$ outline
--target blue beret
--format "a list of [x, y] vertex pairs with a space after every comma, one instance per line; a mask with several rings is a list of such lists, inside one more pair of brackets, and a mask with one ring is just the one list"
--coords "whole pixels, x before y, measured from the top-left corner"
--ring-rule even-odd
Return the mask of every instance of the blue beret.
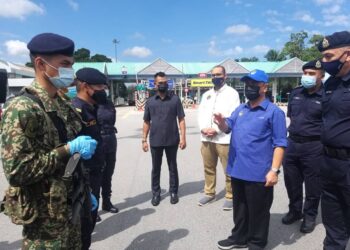
[[56, 34], [50, 33], [44, 33], [37, 35], [31, 39], [31, 40], [27, 45], [28, 50], [29, 48], [30, 53], [35, 55], [37, 54], [48, 55], [52, 55], [59, 54], [69, 56], [73, 56], [74, 50], [74, 43], [71, 39]]
[[255, 81], [258, 82], [268, 83], [268, 76], [264, 71], [257, 69], [252, 71], [247, 75], [245, 76], [240, 79], [243, 83], [244, 82], [250, 79]]
[[105, 75], [98, 70], [93, 68], [86, 68], [88, 67], [80, 69], [76, 73], [76, 78], [80, 81], [85, 82], [90, 85], [94, 85], [103, 84], [107, 85], [107, 79]]
[[323, 68], [322, 64], [320, 60], [314, 60], [309, 62], [308, 62], [303, 65], [302, 70], [308, 69], [323, 70]]
[[340, 32], [336, 32], [331, 35], [324, 37], [324, 38], [318, 45], [318, 49], [320, 52], [331, 49], [343, 47], [348, 46], [350, 46], [350, 32], [346, 31], [342, 31]]

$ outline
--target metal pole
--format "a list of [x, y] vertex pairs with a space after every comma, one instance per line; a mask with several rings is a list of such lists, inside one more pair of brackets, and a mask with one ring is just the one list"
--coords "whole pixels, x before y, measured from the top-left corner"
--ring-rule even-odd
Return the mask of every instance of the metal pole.
[[115, 60], [117, 63], [117, 44], [121, 43], [120, 42], [119, 40], [115, 39], [113, 39], [112, 42], [114, 43], [115, 47]]

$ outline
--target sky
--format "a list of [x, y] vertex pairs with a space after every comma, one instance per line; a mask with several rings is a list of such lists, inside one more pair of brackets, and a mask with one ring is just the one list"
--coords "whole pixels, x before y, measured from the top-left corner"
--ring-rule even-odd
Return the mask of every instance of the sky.
[[[86, 48], [91, 51], [91, 55], [97, 54], [103, 54], [114, 60], [117, 54], [117, 61], [132, 62], [152, 62], [159, 58], [172, 62], [220, 62], [227, 58], [257, 57], [264, 61], [264, 56], [269, 49], [275, 49], [280, 50], [289, 39], [291, 33], [303, 30], [308, 32], [310, 36], [317, 34], [327, 35], [337, 31], [350, 30], [350, 17], [347, 13], [350, 9], [350, 0], [218, 0], [69, 0], [0, 0], [0, 59], [22, 64], [29, 61], [28, 51], [26, 45], [32, 37], [39, 33], [50, 32], [66, 36], [75, 41], [75, 49]], [[114, 38], [119, 42], [115, 50]]]

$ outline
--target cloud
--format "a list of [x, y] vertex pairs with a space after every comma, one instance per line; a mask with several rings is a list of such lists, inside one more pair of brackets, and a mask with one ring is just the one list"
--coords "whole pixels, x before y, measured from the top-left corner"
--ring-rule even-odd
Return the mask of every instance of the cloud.
[[280, 16], [281, 14], [281, 13], [275, 10], [272, 10], [270, 9], [266, 11], [265, 10], [264, 15], [269, 16]]
[[323, 14], [335, 14], [339, 12], [341, 8], [341, 6], [337, 4], [336, 5], [330, 6], [326, 8], [325, 7], [322, 11]]
[[243, 48], [239, 46], [235, 46], [235, 47], [224, 50], [221, 50], [217, 48], [216, 43], [213, 39], [209, 44], [208, 53], [209, 55], [218, 56], [234, 56], [242, 53], [243, 52]]
[[79, 9], [79, 5], [76, 1], [72, 0], [67, 0], [67, 2], [71, 8], [75, 11], [77, 11]]
[[341, 4], [345, 1], [343, 0], [314, 0], [312, 1], [318, 5], [328, 5]]
[[161, 38], [161, 42], [166, 43], [171, 43], [174, 41], [172, 39], [168, 38]]
[[302, 11], [301, 11], [294, 13], [294, 18], [297, 20], [308, 23], [314, 23], [315, 21], [315, 20], [311, 15], [310, 13]]
[[236, 35], [241, 36], [260, 35], [264, 33], [262, 30], [261, 30], [257, 28], [253, 28], [245, 24], [236, 24], [238, 25], [233, 25], [226, 28], [225, 33], [228, 34]]
[[126, 56], [136, 57], [140, 58], [144, 58], [150, 56], [152, 53], [152, 51], [146, 47], [134, 46], [134, 47], [126, 49], [123, 53]]
[[133, 39], [138, 39], [142, 40], [146, 38], [145, 37], [142, 33], [138, 32], [135, 32], [132, 36]]
[[253, 52], [262, 54], [265, 53], [270, 50], [270, 47], [266, 45], [257, 45], [255, 46], [251, 49]]
[[23, 20], [28, 16], [34, 13], [43, 15], [44, 11], [44, 10], [43, 6], [40, 6], [36, 4], [29, 0], [0, 0], [0, 17], [11, 18], [17, 18], [21, 20]]
[[323, 22], [326, 27], [335, 26], [343, 26], [348, 27], [350, 25], [350, 21], [349, 16], [345, 15], [334, 15], [330, 14], [332, 15], [324, 15], [324, 22]]
[[9, 40], [4, 43], [4, 46], [5, 44], [7, 54], [11, 56], [28, 56], [29, 52], [27, 48], [27, 44], [24, 42], [17, 40]]
[[266, 21], [269, 23], [273, 25], [278, 32], [283, 32], [283, 33], [287, 32], [291, 32], [293, 29], [293, 27], [292, 26], [284, 25], [282, 22], [275, 18], [270, 18]]

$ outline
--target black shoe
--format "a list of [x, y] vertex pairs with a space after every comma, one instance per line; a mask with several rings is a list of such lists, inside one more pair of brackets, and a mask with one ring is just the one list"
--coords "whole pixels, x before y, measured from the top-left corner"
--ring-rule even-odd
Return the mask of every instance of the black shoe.
[[177, 194], [175, 193], [170, 193], [170, 202], [171, 204], [175, 204], [178, 203], [179, 199]]
[[117, 207], [113, 206], [113, 205], [109, 199], [107, 200], [103, 200], [102, 206], [102, 210], [107, 211], [113, 213], [118, 213], [119, 211], [119, 209]]
[[314, 220], [308, 220], [304, 218], [304, 219], [300, 228], [300, 232], [305, 233], [310, 233], [314, 231], [316, 224]]
[[293, 223], [301, 219], [302, 219], [303, 215], [301, 213], [289, 212], [282, 218], [282, 223], [288, 225]]
[[153, 197], [151, 201], [152, 205], [154, 206], [158, 206], [160, 202], [161, 198], [160, 199], [160, 195], [153, 195]]
[[100, 216], [98, 215], [97, 214], [96, 221], [97, 222], [101, 222], [102, 220]]
[[246, 248], [247, 246], [247, 244], [242, 243], [238, 243], [228, 238], [229, 239], [222, 240], [217, 243], [217, 247], [220, 249], [224, 249], [224, 250], [236, 248]]

